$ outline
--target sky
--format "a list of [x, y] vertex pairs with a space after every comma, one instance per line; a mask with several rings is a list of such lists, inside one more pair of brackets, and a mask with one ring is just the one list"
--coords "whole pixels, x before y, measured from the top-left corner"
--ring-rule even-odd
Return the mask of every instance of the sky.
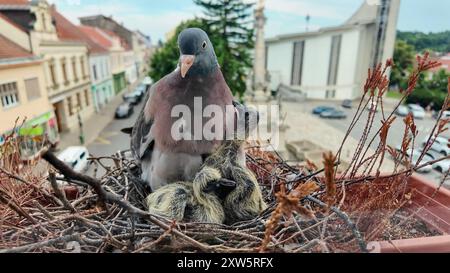
[[[74, 23], [78, 24], [78, 17], [97, 14], [112, 15], [114, 19], [132, 30], [140, 29], [143, 33], [150, 35], [153, 41], [164, 40], [166, 34], [176, 27], [181, 21], [202, 15], [202, 10], [190, 0], [49, 0], [57, 5], [58, 10]], [[311, 31], [323, 27], [338, 25], [342, 23], [352, 15], [364, 1], [373, 2], [377, 0], [266, 0], [266, 14], [267, 20], [265, 37], [271, 37], [281, 34], [306, 31], [306, 22], [305, 18], [308, 13], [312, 17], [308, 26]], [[412, 31], [435, 32], [450, 30], [450, 20], [447, 15], [450, 10], [450, 0], [401, 0], [401, 5], [398, 25], [398, 29], [404, 31]], [[254, 2], [258, 0], [243, 0], [249, 2]]]

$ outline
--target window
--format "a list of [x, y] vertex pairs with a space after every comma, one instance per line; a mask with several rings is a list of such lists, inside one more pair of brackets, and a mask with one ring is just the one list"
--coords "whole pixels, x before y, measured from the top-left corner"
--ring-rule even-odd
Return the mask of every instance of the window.
[[72, 97], [68, 97], [67, 99], [69, 114], [69, 116], [72, 116], [74, 113], [73, 105], [72, 101]]
[[52, 87], [55, 88], [57, 87], [56, 77], [55, 70], [55, 65], [53, 61], [52, 60], [49, 64], [49, 67], [50, 75], [52, 83]]
[[45, 13], [43, 13], [41, 14], [42, 18], [41, 16], [42, 24], [42, 30], [45, 31], [46, 31], [46, 18]]
[[299, 41], [301, 42], [294, 42], [292, 71], [291, 82], [292, 85], [301, 85], [302, 75], [303, 62], [304, 50], [304, 46], [305, 42], [303, 41]]
[[264, 63], [265, 67], [265, 68], [267, 72], [268, 64], [268, 51], [269, 49], [267, 45], [265, 48], [265, 65]]
[[28, 100], [32, 100], [37, 99], [41, 97], [38, 78], [31, 78], [33, 79], [29, 79], [25, 80], [25, 86], [27, 97]]
[[87, 89], [85, 90], [84, 91], [85, 98], [86, 104], [86, 106], [89, 106], [90, 105], [89, 94]]
[[1, 84], [0, 87], [0, 96], [3, 108], [7, 108], [15, 106], [19, 104], [19, 96], [16, 82], [10, 82], [12, 83]]
[[105, 59], [103, 62], [103, 76], [105, 79], [108, 73], [107, 68], [107, 63]]
[[77, 72], [76, 61], [75, 56], [74, 59], [73, 57], [71, 61], [72, 63], [72, 68], [74, 77], [74, 81], [78, 82], [76, 81], [78, 81], [78, 76]]
[[77, 100], [77, 107], [80, 111], [82, 109], [81, 96], [81, 94], [79, 93], [76, 94]]
[[61, 61], [61, 65], [63, 76], [65, 86], [66, 85], [68, 85], [69, 81], [68, 82], [67, 72], [66, 61], [64, 57]]
[[93, 66], [93, 76], [94, 80], [97, 80], [97, 68], [95, 64]]
[[85, 64], [84, 57], [80, 57], [81, 70], [82, 74], [82, 78], [84, 79], [88, 78], [87, 77], [85, 70]]
[[[332, 40], [330, 58], [328, 76], [328, 86], [334, 86], [337, 84], [337, 80], [339, 61], [340, 52], [341, 44], [341, 40], [342, 36], [341, 35], [337, 35], [332, 37]], [[334, 98], [336, 91], [335, 88], [328, 90], [327, 91], [326, 97], [329, 98], [329, 97]]]

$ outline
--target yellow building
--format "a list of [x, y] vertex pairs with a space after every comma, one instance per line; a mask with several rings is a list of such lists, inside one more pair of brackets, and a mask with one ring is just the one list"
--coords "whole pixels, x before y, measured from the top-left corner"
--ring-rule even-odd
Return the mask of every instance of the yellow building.
[[69, 131], [78, 127], [78, 116], [85, 120], [95, 112], [90, 90], [91, 86], [88, 56], [88, 48], [79, 29], [57, 12], [56, 8], [43, 0], [34, 1], [20, 0], [0, 0], [0, 33], [7, 37], [28, 51], [42, 58], [45, 78], [43, 82], [50, 102], [54, 109], [59, 130]]
[[26, 118], [26, 122], [22, 127], [17, 129], [17, 133], [25, 138], [22, 144], [22, 157], [25, 159], [33, 157], [42, 147], [42, 142], [38, 141], [34, 142], [30, 141], [32, 136], [39, 136], [46, 135], [50, 141], [54, 143], [58, 141], [58, 130], [55, 116], [51, 105], [48, 99], [44, 73], [42, 64], [43, 60], [35, 56], [8, 39], [4, 36], [0, 34], [0, 135], [0, 143], [2, 143], [4, 135], [8, 134], [14, 129], [14, 125], [17, 119], [20, 126], [22, 120]]

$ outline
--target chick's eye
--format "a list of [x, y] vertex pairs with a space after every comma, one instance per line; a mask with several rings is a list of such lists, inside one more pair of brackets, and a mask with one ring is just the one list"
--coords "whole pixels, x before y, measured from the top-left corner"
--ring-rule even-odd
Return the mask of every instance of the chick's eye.
[[205, 40], [202, 44], [202, 48], [205, 49], [207, 45], [206, 41]]

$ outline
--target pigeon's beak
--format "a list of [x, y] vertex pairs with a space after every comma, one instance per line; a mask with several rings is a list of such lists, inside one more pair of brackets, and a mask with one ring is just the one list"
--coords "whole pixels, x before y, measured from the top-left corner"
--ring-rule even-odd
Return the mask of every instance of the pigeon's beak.
[[195, 59], [195, 56], [193, 55], [182, 55], [180, 59], [181, 67], [181, 74], [182, 78], [185, 78], [186, 74], [193, 64]]

